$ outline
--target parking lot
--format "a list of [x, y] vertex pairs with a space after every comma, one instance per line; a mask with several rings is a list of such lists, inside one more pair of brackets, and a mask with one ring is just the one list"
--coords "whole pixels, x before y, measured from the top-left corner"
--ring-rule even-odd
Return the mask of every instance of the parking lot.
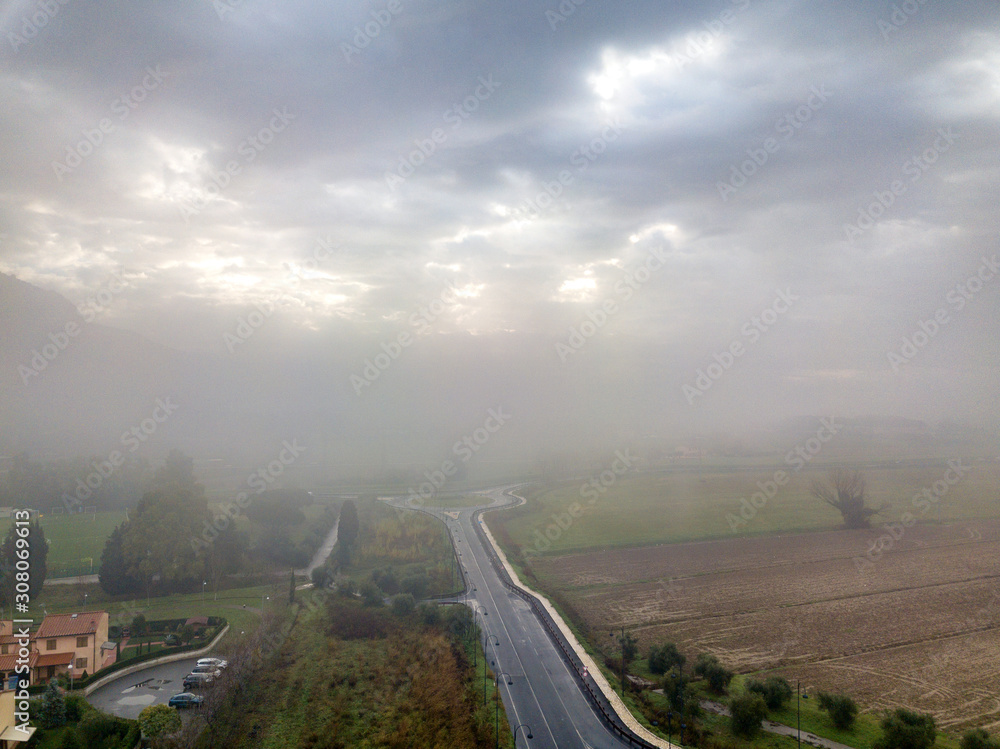
[[[196, 664], [196, 657], [180, 661], [154, 666], [116, 680], [93, 692], [88, 698], [89, 703], [103, 711], [123, 718], [136, 719], [140, 711], [148, 705], [157, 704], [166, 704], [173, 695], [184, 692], [182, 681]], [[203, 693], [204, 689], [191, 689], [193, 693]], [[190, 711], [182, 710], [182, 714]]]

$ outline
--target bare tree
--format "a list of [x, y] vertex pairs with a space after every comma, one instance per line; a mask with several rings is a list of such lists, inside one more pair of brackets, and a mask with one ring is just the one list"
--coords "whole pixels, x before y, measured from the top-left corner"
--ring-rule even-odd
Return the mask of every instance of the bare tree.
[[865, 479], [859, 472], [845, 469], [836, 469], [830, 472], [829, 483], [814, 481], [811, 487], [812, 494], [841, 513], [847, 528], [856, 529], [869, 527], [871, 517], [879, 513], [879, 509], [866, 507], [867, 489]]

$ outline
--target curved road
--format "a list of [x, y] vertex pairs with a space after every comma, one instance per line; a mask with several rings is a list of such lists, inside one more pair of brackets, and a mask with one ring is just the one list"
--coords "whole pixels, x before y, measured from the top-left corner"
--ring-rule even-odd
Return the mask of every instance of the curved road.
[[486, 615], [476, 618], [486, 634], [497, 638], [500, 644], [487, 646], [488, 657], [496, 662], [493, 672], [507, 672], [513, 685], [500, 680], [501, 695], [513, 730], [519, 724], [529, 724], [534, 737], [526, 744], [523, 729], [517, 733], [517, 745], [541, 749], [610, 749], [630, 746], [613, 735], [597, 715], [579, 687], [576, 676], [565, 662], [543, 626], [527, 603], [512, 593], [502, 584], [473, 526], [474, 513], [486, 506], [497, 507], [511, 502], [504, 494], [508, 487], [481, 492], [490, 501], [477, 507], [452, 511], [414, 505], [401, 498], [393, 501], [396, 506], [423, 511], [444, 521], [454, 541], [469, 587], [466, 602], [471, 607], [480, 607]]

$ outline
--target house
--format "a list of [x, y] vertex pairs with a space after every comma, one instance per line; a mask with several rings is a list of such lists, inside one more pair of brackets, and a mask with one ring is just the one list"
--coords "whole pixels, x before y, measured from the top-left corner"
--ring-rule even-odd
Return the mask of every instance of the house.
[[108, 641], [109, 615], [103, 610], [70, 614], [48, 615], [43, 620], [34, 637], [34, 647], [38, 656], [32, 671], [32, 683], [42, 683], [60, 674], [68, 673], [71, 665], [73, 676], [81, 676], [84, 672], [93, 673], [103, 667], [105, 658], [101, 647]]
[[15, 709], [15, 691], [2, 691], [0, 695], [0, 749], [13, 749], [21, 743], [29, 740], [37, 728], [27, 726], [23, 718], [19, 722]]
[[[0, 620], [0, 690], [16, 689], [17, 685], [16, 671], [19, 651], [21, 644], [14, 633], [14, 628], [12, 620]], [[28, 645], [30, 653], [28, 661], [29, 672], [34, 667], [37, 656], [33, 649], [33, 642], [29, 641]], [[23, 679], [29, 679], [26, 674]]]

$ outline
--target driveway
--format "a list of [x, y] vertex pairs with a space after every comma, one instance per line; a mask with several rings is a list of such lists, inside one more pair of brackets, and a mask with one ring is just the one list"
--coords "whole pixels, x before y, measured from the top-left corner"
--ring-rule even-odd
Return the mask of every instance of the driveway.
[[[196, 664], [197, 658], [192, 658], [170, 663], [157, 665], [118, 679], [93, 692], [87, 699], [90, 704], [104, 712], [128, 719], [136, 719], [143, 708], [153, 704], [166, 704], [172, 696], [184, 691], [182, 684], [183, 679]], [[193, 693], [200, 693], [198, 689], [192, 689]]]

